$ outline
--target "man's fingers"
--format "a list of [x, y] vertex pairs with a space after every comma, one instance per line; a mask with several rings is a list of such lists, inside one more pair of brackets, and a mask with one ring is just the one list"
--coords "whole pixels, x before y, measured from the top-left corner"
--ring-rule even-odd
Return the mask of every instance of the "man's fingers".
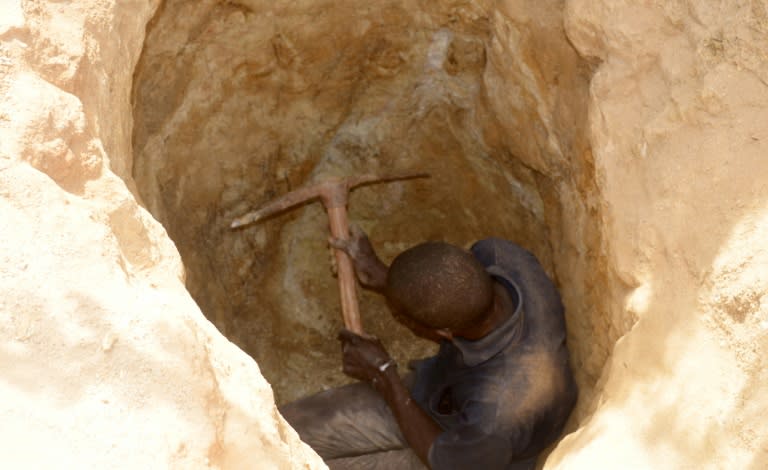
[[359, 338], [374, 342], [378, 342], [378, 338], [375, 336], [364, 332], [361, 334], [356, 336], [360, 337]]
[[342, 328], [337, 335], [337, 339], [341, 341], [345, 341], [355, 345], [359, 344], [365, 341], [380, 343], [379, 339], [375, 336], [364, 332], [360, 334], [355, 333], [345, 328]]
[[355, 345], [359, 343], [361, 337], [353, 332], [343, 327], [338, 334], [337, 339], [343, 342], [347, 342]]
[[350, 226], [350, 231], [351, 235], [355, 238], [360, 238], [368, 236], [366, 234], [360, 226], [356, 223], [352, 223]]
[[349, 247], [349, 242], [348, 240], [344, 240], [333, 237], [329, 237], [328, 240], [329, 245], [330, 245], [335, 248], [340, 249], [344, 251], [348, 251]]

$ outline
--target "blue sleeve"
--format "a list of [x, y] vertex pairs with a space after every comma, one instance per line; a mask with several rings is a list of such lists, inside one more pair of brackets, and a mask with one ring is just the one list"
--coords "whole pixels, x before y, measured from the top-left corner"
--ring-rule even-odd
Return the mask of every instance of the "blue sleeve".
[[461, 412], [457, 424], [439, 435], [430, 449], [428, 457], [432, 470], [472, 469], [485, 470], [506, 469], [513, 459], [515, 450], [525, 446], [527, 433], [518, 433], [500, 432], [496, 424], [496, 403], [473, 401], [465, 404]]
[[539, 266], [539, 262], [532, 253], [519, 245], [510, 241], [498, 238], [487, 238], [474, 243], [470, 249], [470, 251], [484, 266], [499, 265], [505, 268], [509, 268], [509, 263], [513, 264], [523, 262]]
[[471, 252], [485, 267], [496, 264], [496, 247], [501, 240], [492, 238], [476, 241], [470, 249]]

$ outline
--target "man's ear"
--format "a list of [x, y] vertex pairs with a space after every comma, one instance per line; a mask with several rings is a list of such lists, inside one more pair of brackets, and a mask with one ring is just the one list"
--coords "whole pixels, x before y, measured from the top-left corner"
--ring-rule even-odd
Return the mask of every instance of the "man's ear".
[[447, 328], [444, 328], [440, 329], [436, 329], [435, 332], [436, 334], [444, 339], [451, 341], [453, 338], [453, 334], [451, 330]]

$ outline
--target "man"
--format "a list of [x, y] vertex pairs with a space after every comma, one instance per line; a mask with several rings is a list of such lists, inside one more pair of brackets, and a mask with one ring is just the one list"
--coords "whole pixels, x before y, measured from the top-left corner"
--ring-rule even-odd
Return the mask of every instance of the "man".
[[445, 243], [435, 242], [420, 244], [398, 255], [388, 268], [376, 255], [365, 233], [355, 228], [349, 241], [331, 239], [331, 245], [344, 250], [352, 257], [359, 280], [366, 287], [383, 294], [395, 318], [417, 335], [440, 343], [438, 355], [415, 363], [413, 373], [401, 378], [392, 359], [377, 339], [341, 331], [343, 371], [361, 382], [323, 392], [282, 407], [281, 412], [305, 442], [315, 449], [332, 469], [516, 469], [534, 469], [539, 453], [558, 438], [578, 395], [569, 366], [563, 310], [559, 295], [533, 254], [506, 240], [489, 239], [476, 242], [469, 252]]

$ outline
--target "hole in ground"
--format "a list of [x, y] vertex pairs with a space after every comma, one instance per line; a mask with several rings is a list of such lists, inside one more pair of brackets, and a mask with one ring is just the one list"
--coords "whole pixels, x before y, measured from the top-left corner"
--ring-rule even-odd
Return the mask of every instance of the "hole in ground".
[[[228, 230], [231, 220], [281, 194], [332, 174], [355, 174], [410, 169], [430, 171], [432, 179], [363, 187], [351, 195], [349, 216], [369, 233], [384, 260], [423, 240], [438, 239], [462, 245], [490, 235], [515, 241], [535, 253], [560, 287], [566, 307], [572, 358], [584, 403], [619, 331], [610, 325], [599, 295], [605, 279], [586, 115], [590, 66], [579, 58], [563, 34], [561, 2], [530, 3], [525, 11], [501, 11], [478, 2], [338, 1], [292, 2], [225, 1], [191, 2], [166, 0], [149, 26], [143, 54], [134, 76], [134, 178], [147, 208], [164, 224], [187, 266], [187, 287], [209, 319], [230, 339], [255, 358], [281, 403], [347, 381], [340, 371], [336, 333], [341, 326], [336, 280], [331, 276], [325, 212], [317, 202], [240, 231]], [[363, 292], [361, 306], [365, 330], [380, 337], [400, 363], [433, 351], [390, 318], [380, 297]]]

